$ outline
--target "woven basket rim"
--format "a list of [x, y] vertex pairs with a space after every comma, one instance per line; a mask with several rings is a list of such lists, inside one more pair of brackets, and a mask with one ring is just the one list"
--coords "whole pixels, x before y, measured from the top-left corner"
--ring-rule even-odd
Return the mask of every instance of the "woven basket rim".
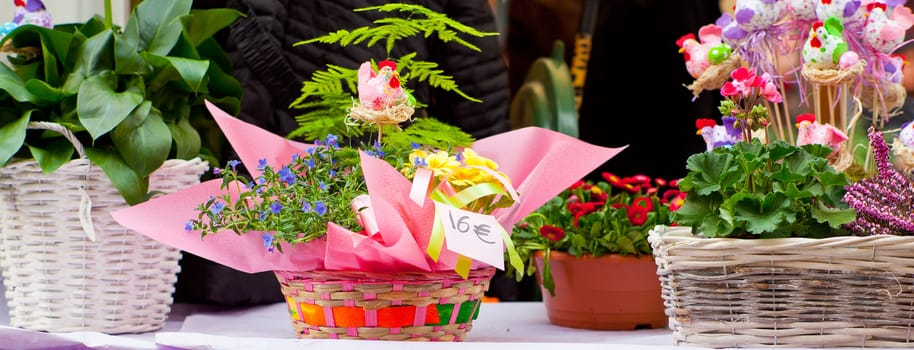
[[771, 250], [785, 247], [809, 245], [839, 245], [843, 243], [888, 245], [899, 243], [914, 243], [914, 236], [879, 235], [861, 236], [842, 236], [823, 238], [813, 238], [801, 237], [753, 239], [729, 238], [718, 238], [702, 237], [692, 233], [690, 227], [674, 227], [659, 225], [649, 231], [648, 241], [663, 241], [702, 246], [727, 246], [745, 249], [756, 247], [760, 249]]

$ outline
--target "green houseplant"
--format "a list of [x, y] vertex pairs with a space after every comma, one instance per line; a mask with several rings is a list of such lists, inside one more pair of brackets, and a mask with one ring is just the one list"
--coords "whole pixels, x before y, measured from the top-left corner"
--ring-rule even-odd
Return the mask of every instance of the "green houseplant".
[[35, 47], [40, 55], [17, 55], [10, 58], [11, 66], [0, 65], [0, 101], [5, 101], [0, 109], [0, 165], [14, 158], [35, 158], [45, 173], [51, 173], [74, 156], [74, 146], [60, 134], [28, 130], [31, 122], [53, 122], [70, 130], [85, 147], [87, 158], [103, 170], [128, 203], [135, 204], [147, 198], [148, 176], [167, 159], [189, 159], [199, 156], [212, 160], [221, 142], [218, 134], [213, 134], [203, 106], [204, 98], [212, 101], [231, 113], [237, 113], [240, 107], [241, 86], [232, 75], [231, 65], [222, 49], [212, 36], [235, 20], [241, 13], [230, 9], [191, 10], [191, 0], [152, 0], [142, 2], [133, 12], [124, 28], [113, 27], [109, 17], [94, 17], [81, 24], [62, 24], [52, 29], [30, 25], [20, 27], [2, 39], [14, 48]]
[[[639, 175], [624, 178], [603, 172], [604, 181], [579, 181], [528, 216], [515, 229], [511, 237], [525, 265], [525, 272], [510, 270], [519, 280], [524, 274], [530, 275], [535, 272], [542, 286], [543, 296], [550, 320], [555, 324], [579, 328], [608, 329], [633, 329], [640, 326], [661, 327], [665, 324], [659, 286], [653, 272], [655, 267], [647, 239], [648, 232], [656, 225], [671, 225], [670, 213], [678, 208], [685, 194], [678, 191], [676, 182]], [[594, 273], [603, 276], [594, 279]]]
[[109, 212], [140, 202], [157, 192], [171, 192], [198, 183], [208, 164], [201, 157], [213, 162], [222, 135], [214, 132], [203, 109], [204, 99], [212, 100], [230, 111], [238, 111], [241, 89], [220, 46], [210, 37], [240, 16], [238, 12], [226, 9], [191, 11], [191, 0], [146, 0], [136, 8], [123, 29], [111, 25], [110, 1], [106, 1], [107, 15], [78, 24], [62, 24], [49, 28], [26, 25], [17, 28], [2, 40], [19, 53], [9, 58], [9, 65], [0, 64], [0, 194], [0, 264], [7, 293], [11, 325], [28, 329], [59, 332], [88, 331], [111, 333], [149, 332], [163, 327], [170, 309], [181, 252], [131, 231], [113, 221]]

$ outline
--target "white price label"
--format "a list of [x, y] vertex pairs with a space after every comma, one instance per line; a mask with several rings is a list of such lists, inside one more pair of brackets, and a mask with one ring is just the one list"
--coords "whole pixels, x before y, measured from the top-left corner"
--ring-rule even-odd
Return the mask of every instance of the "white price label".
[[437, 215], [444, 230], [447, 249], [453, 252], [490, 265], [504, 271], [504, 243], [503, 238], [506, 233], [504, 229], [493, 216], [466, 211], [435, 201]]

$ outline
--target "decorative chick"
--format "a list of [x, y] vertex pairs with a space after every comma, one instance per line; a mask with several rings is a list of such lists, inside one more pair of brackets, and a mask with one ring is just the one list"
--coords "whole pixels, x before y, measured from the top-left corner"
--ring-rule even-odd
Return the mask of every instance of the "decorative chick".
[[[738, 131], [734, 136], [732, 128], [728, 128], [724, 125], [717, 125], [715, 121], [712, 119], [701, 118], [696, 120], [697, 135], [701, 135], [707, 146], [706, 150], [710, 151], [718, 147], [729, 146], [739, 142]], [[724, 122], [727, 123], [726, 119]]]
[[830, 68], [834, 68], [838, 66], [841, 56], [848, 52], [848, 46], [844, 40], [842, 35], [844, 28], [840, 20], [835, 17], [830, 17], [824, 22], [818, 22], [814, 23], [809, 36], [806, 41], [802, 50], [802, 56], [805, 63], [815, 67]]
[[819, 144], [828, 146], [833, 149], [832, 155], [836, 154], [840, 149], [848, 138], [844, 132], [829, 124], [821, 124], [816, 121], [815, 115], [811, 114], [802, 114], [797, 116], [796, 121], [796, 125], [798, 129], [797, 138], [797, 145], [800, 146], [808, 144]]
[[385, 60], [378, 63], [379, 70], [376, 74], [372, 69], [370, 62], [366, 62], [361, 65], [358, 71], [358, 92], [361, 105], [376, 110], [383, 110], [393, 105], [403, 103], [407, 98], [400, 84], [396, 70], [396, 63], [389, 60]]
[[41, 0], [14, 0], [17, 9], [13, 18], [13, 22], [19, 25], [23, 25], [30, 24], [50, 28], [52, 27], [52, 22], [50, 14]]
[[863, 40], [872, 47], [881, 52], [887, 54], [892, 52], [899, 47], [904, 40], [906, 30], [914, 24], [914, 15], [909, 7], [903, 6], [896, 6], [892, 11], [892, 18], [889, 18], [886, 12], [886, 4], [882, 2], [876, 2], [866, 5], [867, 15], [864, 27]]
[[686, 69], [693, 78], [699, 78], [704, 71], [711, 65], [718, 64], [730, 57], [732, 50], [729, 45], [722, 42], [722, 28], [715, 24], [708, 24], [699, 29], [699, 35], [700, 43], [692, 33], [683, 36], [676, 42], [680, 48], [679, 52], [684, 54]]

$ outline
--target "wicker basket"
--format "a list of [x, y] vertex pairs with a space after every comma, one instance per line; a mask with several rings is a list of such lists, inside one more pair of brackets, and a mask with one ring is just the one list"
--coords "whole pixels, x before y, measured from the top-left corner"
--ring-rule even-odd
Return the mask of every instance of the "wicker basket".
[[654, 252], [670, 327], [677, 344], [712, 347], [914, 347], [914, 237], [878, 236], [817, 239], [796, 238], [751, 240], [693, 237], [688, 227], [658, 227], [648, 236]]
[[494, 268], [472, 270], [467, 280], [451, 272], [423, 273], [372, 273], [327, 271], [295, 272], [275, 271], [288, 305], [293, 326], [299, 338], [434, 341], [462, 341], [477, 316], [481, 300], [494, 273]]
[[[12, 163], [0, 169], [0, 260], [12, 326], [35, 330], [56, 332], [93, 331], [108, 333], [136, 333], [156, 330], [162, 327], [169, 313], [179, 265], [180, 251], [121, 227], [109, 216], [109, 211], [125, 208], [127, 204], [102, 171], [85, 159], [71, 160], [51, 174], [43, 174], [35, 161]], [[207, 168], [207, 164], [199, 159], [189, 160], [169, 160], [150, 176], [150, 191], [172, 192], [199, 182], [200, 176]], [[88, 238], [89, 231], [95, 231], [95, 242]]]

